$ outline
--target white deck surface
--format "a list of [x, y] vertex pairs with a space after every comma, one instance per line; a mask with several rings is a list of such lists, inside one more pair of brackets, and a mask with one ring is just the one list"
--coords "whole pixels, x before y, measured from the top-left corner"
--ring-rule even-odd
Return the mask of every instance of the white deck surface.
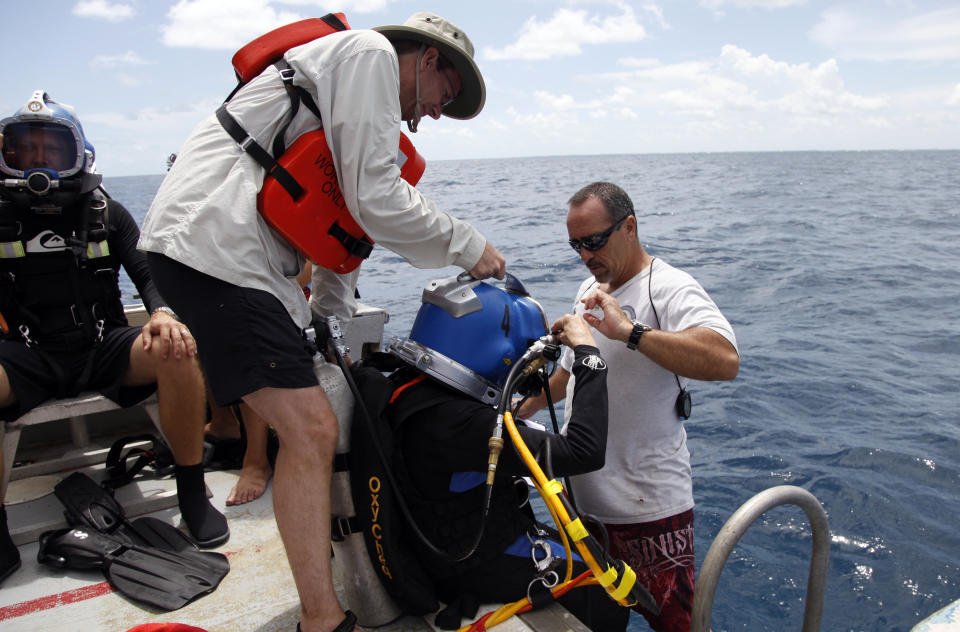
[[[215, 591], [174, 612], [158, 612], [137, 604], [112, 590], [99, 571], [75, 571], [49, 568], [36, 563], [37, 541], [20, 545], [22, 567], [0, 586], [0, 630], [31, 632], [45, 630], [88, 632], [123, 632], [139, 624], [153, 622], [177, 622], [197, 626], [209, 632], [272, 631], [294, 631], [299, 617], [299, 605], [292, 577], [274, 521], [270, 491], [257, 501], [236, 507], [225, 507], [225, 497], [237, 479], [237, 472], [208, 472], [206, 479], [214, 504], [227, 515], [231, 531], [231, 539], [217, 550], [227, 555], [232, 569]], [[503, 632], [516, 632], [536, 629], [545, 630], [581, 629], [573, 619], [572, 627], [557, 624], [565, 612], [561, 609], [551, 608], [525, 616], [529, 625], [515, 617], [494, 629]], [[26, 508], [52, 525], [58, 522], [61, 508], [56, 497], [51, 494], [24, 505], [8, 505], [8, 514], [22, 517]], [[175, 486], [172, 480], [147, 481], [117, 492], [118, 497], [126, 504], [123, 494], [141, 497], [164, 496]], [[435, 629], [421, 618], [406, 617], [377, 629], [386, 632], [417, 632]], [[181, 521], [176, 505], [150, 514], [176, 525]], [[547, 622], [536, 623], [545, 616], [554, 617]], [[483, 607], [477, 617], [493, 608]], [[128, 507], [128, 518], [137, 517]], [[335, 581], [340, 585], [335, 564]]]

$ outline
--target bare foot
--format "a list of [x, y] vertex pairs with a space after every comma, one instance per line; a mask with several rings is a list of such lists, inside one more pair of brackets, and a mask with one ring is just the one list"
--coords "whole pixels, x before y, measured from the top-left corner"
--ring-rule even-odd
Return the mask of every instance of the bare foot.
[[244, 466], [237, 482], [231, 490], [226, 500], [226, 505], [230, 506], [248, 503], [260, 497], [264, 493], [267, 484], [272, 475], [271, 467]]

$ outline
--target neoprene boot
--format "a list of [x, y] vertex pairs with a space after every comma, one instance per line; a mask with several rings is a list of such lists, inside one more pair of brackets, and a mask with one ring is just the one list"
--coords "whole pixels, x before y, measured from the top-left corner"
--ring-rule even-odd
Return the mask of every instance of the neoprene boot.
[[2, 582], [16, 571], [21, 565], [21, 560], [19, 552], [10, 535], [7, 523], [7, 517], [5, 508], [0, 503], [0, 582]]
[[226, 542], [229, 537], [229, 530], [226, 519], [210, 502], [206, 496], [206, 487], [204, 481], [204, 465], [200, 463], [192, 466], [175, 465], [175, 473], [179, 505], [182, 517], [190, 532], [201, 548], [213, 548]]

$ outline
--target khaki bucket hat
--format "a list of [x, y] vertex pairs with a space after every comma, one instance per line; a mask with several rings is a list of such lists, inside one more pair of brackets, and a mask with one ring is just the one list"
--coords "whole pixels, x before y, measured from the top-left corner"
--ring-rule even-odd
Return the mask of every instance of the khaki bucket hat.
[[469, 119], [474, 117], [482, 110], [485, 100], [485, 85], [480, 71], [474, 60], [474, 47], [464, 32], [455, 25], [441, 17], [429, 12], [418, 12], [413, 15], [402, 25], [389, 25], [372, 28], [391, 40], [412, 40], [425, 43], [438, 49], [445, 59], [451, 62], [460, 75], [462, 83], [461, 91], [454, 100], [443, 109], [443, 114], [454, 119]]

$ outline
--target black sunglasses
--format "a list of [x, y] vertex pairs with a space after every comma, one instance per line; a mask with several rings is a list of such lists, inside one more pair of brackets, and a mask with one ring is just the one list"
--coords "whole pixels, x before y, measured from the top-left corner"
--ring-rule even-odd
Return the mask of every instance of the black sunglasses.
[[619, 229], [624, 222], [630, 215], [626, 215], [603, 232], [578, 239], [569, 239], [570, 246], [579, 254], [582, 248], [592, 252], [596, 251], [604, 247], [607, 243], [612, 233]]

